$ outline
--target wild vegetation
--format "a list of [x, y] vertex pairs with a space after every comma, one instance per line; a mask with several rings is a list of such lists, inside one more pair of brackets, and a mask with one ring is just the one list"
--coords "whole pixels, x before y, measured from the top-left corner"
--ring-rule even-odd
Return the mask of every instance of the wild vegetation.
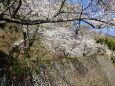
[[[114, 52], [115, 50], [115, 40], [113, 40], [106, 38], [100, 38], [96, 39], [97, 44], [98, 43], [101, 43], [103, 45], [107, 45], [108, 48]], [[111, 59], [114, 64], [115, 62], [115, 56], [113, 56], [115, 55], [111, 56]]]
[[[98, 38], [97, 43], [96, 42], [90, 33], [87, 33], [87, 30], [84, 34], [85, 29], [89, 29], [91, 27], [95, 29], [114, 27], [115, 25], [115, 20], [113, 16], [115, 7], [114, 4], [114, 0], [84, 0], [74, 0], [69, 2], [68, 0], [15, 0], [1, 0], [0, 3], [0, 70], [8, 72], [12, 82], [15, 77], [16, 79], [21, 76], [28, 77], [36, 67], [34, 66], [40, 63], [40, 61], [51, 62], [48, 60], [56, 60], [63, 59], [69, 57], [73, 58], [86, 56], [90, 56], [98, 53], [98, 47], [104, 49], [106, 48], [102, 45], [98, 44], [96, 43], [106, 44], [110, 49], [115, 50], [115, 45], [114, 41], [106, 39], [99, 39]], [[88, 26], [84, 25], [84, 23], [90, 25]], [[5, 63], [2, 66], [1, 63]]]
[[104, 44], [108, 46], [109, 49], [114, 51], [115, 49], [115, 40], [113, 40], [105, 38], [100, 38], [96, 40], [98, 44], [99, 43]]

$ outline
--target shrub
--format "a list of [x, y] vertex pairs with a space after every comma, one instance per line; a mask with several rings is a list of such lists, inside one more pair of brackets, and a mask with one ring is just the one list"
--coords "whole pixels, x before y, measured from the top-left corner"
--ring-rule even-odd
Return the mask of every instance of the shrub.
[[115, 41], [105, 38], [100, 38], [95, 40], [97, 41], [95, 42], [107, 45], [110, 50], [115, 50]]
[[115, 64], [115, 56], [112, 56], [111, 59], [114, 64]]

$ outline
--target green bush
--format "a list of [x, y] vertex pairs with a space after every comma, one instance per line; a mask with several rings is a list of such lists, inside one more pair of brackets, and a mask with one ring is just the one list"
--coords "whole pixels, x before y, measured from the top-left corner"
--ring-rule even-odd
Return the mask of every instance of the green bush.
[[112, 56], [111, 59], [114, 64], [115, 64], [115, 56]]
[[17, 59], [13, 59], [12, 70], [11, 69], [11, 74], [16, 77], [21, 76], [23, 73], [21, 66], [22, 65], [20, 61]]
[[7, 54], [3, 51], [0, 50], [0, 69], [5, 71], [11, 74], [11, 76], [16, 77], [18, 77], [22, 75], [23, 73], [23, 65], [19, 59], [12, 57]]
[[95, 40], [97, 41], [95, 42], [100, 43], [106, 45], [107, 45], [110, 50], [115, 50], [115, 41], [105, 38], [100, 38]]

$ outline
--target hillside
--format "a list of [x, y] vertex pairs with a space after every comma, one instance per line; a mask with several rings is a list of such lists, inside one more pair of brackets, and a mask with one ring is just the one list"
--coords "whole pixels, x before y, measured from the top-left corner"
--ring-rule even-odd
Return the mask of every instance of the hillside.
[[[20, 57], [23, 56], [23, 52], [16, 58], [18, 58], [16, 61], [14, 58], [14, 61], [18, 62], [18, 60], [21, 60], [21, 66], [22, 65], [26, 65], [27, 64], [32, 66], [28, 66], [30, 67], [34, 67], [35, 69], [31, 71], [32, 75], [27, 75], [25, 81], [25, 78], [19, 78], [22, 80], [16, 79], [13, 83], [14, 86], [16, 86], [20, 84], [23, 86], [24, 86], [25, 82], [27, 84], [26, 86], [114, 86], [115, 84], [115, 65], [112, 61], [111, 58], [112, 56], [107, 53], [110, 52], [112, 53], [113, 52], [108, 50], [110, 49], [104, 50], [102, 50], [97, 53], [97, 52], [92, 54], [88, 56], [82, 56], [74, 58], [69, 57], [71, 56], [63, 57], [65, 55], [59, 54], [55, 55], [55, 58], [52, 59], [52, 55], [48, 53], [48, 54], [43, 55], [44, 53], [46, 50], [39, 44], [40, 45], [35, 46], [35, 47], [39, 47], [39, 52], [37, 51], [37, 53], [42, 55], [41, 60], [38, 57], [38, 61], [36, 58], [31, 58], [27, 59], [24, 61], [20, 59], [22, 58]], [[22, 38], [22, 34], [19, 32], [17, 32], [15, 31], [16, 27], [14, 27], [14, 25], [11, 27], [15, 29], [3, 30], [1, 30], [0, 40], [1, 40], [0, 48], [2, 52], [6, 52], [4, 54], [0, 53], [1, 55], [0, 60], [2, 64], [6, 64], [5, 66], [1, 65], [0, 64], [1, 68], [5, 68], [10, 62], [11, 61], [4, 57], [7, 57], [8, 52], [12, 49], [12, 44], [21, 39]], [[84, 35], [89, 34], [88, 37], [90, 36], [94, 38], [95, 40], [95, 37], [102, 38], [106, 38], [110, 40], [115, 40], [115, 37], [104, 34], [104, 35], [100, 33], [96, 32], [90, 31], [87, 29], [83, 30], [82, 31], [79, 35], [84, 37]], [[11, 66], [15, 68], [13, 72], [14, 72], [13, 75], [20, 75], [21, 70], [16, 71], [20, 63], [16, 63]], [[1, 86], [5, 86], [6, 83], [8, 84], [9, 82], [5, 82], [4, 80], [3, 80], [5, 76], [0, 78], [1, 80], [0, 84]], [[35, 56], [32, 54], [36, 53], [34, 50], [34, 47], [31, 49], [33, 49], [31, 52], [30, 50], [31, 56]], [[10, 27], [5, 27], [8, 28]], [[2, 75], [2, 70], [1, 73]], [[16, 69], [15, 67], [16, 65]]]
[[[115, 66], [109, 58], [110, 58], [109, 56], [105, 55], [97, 55], [99, 56], [82, 57], [80, 57], [76, 59], [74, 58], [75, 59], [68, 58], [54, 61], [50, 60], [44, 61], [39, 62], [39, 65], [37, 60], [33, 62], [36, 63], [36, 73], [34, 70], [32, 73], [26, 80], [21, 78], [21, 81], [20, 79], [16, 81], [13, 82], [13, 85], [16, 86], [21, 84], [23, 86], [27, 85], [25, 86], [114, 86], [115, 84]], [[1, 78], [2, 81], [1, 82], [4, 80]], [[0, 86], [4, 86], [6, 85], [2, 85]], [[9, 82], [6, 83], [9, 84]]]
[[97, 29], [114, 28], [115, 24], [114, 19], [114, 8], [115, 10], [114, 0], [0, 0], [0, 86], [115, 86], [115, 37], [105, 34], [97, 32], [91, 31], [90, 27]]

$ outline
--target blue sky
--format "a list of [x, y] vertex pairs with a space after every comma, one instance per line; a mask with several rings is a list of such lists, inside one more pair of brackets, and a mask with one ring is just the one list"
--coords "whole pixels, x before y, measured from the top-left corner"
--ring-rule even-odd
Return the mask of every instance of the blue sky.
[[[114, 36], [115, 36], [115, 28], [109, 27], [111, 28], [103, 29], [97, 29], [90, 27], [90, 29], [94, 31], [103, 33], [108, 34]], [[69, 2], [73, 4], [76, 4], [77, 3], [76, 0], [66, 0]], [[82, 0], [84, 5], [87, 6], [88, 3], [87, 0]], [[87, 25], [89, 25], [84, 22], [81, 22], [81, 24]], [[115, 15], [113, 15], [113, 18], [115, 18]], [[49, 0], [52, 1], [54, 0]], [[77, 0], [79, 1], [81, 0]]]
[[[103, 33], [115, 36], [115, 28], [109, 27], [111, 28], [101, 29], [97, 29], [90, 27], [90, 29], [94, 31]], [[73, 4], [76, 4], [76, 0], [66, 0], [69, 2]], [[88, 4], [87, 0], [82, 0], [84, 5], [87, 5]], [[89, 25], [84, 22], [81, 22], [81, 24], [87, 25]], [[113, 18], [115, 18], [115, 15], [113, 15]]]

